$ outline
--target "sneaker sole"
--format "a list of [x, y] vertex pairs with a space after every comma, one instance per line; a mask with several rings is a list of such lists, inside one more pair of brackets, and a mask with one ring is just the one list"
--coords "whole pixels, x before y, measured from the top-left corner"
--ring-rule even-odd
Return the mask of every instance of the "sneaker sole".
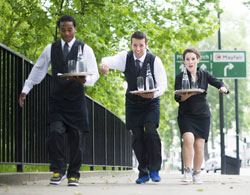
[[64, 175], [61, 180], [56, 182], [57, 181], [50, 181], [50, 184], [55, 185], [59, 185], [62, 181], [63, 183], [63, 180], [67, 177]]
[[79, 186], [79, 183], [71, 183], [69, 184], [67, 185], [69, 186]]
[[148, 180], [144, 182], [136, 182], [136, 184], [144, 184], [150, 180]]
[[202, 182], [193, 182], [193, 184], [198, 184], [196, 185], [203, 184], [203, 182]]
[[151, 178], [152, 182], [160, 182], [161, 180], [156, 179], [158, 180], [152, 180]]
[[186, 184], [191, 183], [194, 181], [190, 180], [181, 180], [182, 183], [188, 183]]

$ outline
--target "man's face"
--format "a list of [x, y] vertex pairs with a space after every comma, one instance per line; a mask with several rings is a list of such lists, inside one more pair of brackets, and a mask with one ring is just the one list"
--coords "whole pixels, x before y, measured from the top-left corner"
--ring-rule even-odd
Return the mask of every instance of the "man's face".
[[131, 45], [133, 52], [137, 59], [143, 56], [147, 47], [148, 44], [146, 43], [145, 39], [138, 39], [132, 38], [132, 41]]
[[66, 21], [64, 22], [60, 22], [60, 32], [62, 39], [66, 42], [70, 42], [74, 37], [74, 36], [76, 29], [73, 24], [74, 23], [70, 21]]

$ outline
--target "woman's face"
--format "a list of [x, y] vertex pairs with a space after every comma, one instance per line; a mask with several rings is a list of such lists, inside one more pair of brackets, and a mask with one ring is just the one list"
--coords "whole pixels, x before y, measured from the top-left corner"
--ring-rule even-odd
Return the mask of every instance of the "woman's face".
[[191, 72], [196, 71], [197, 67], [198, 62], [199, 64], [200, 59], [198, 59], [195, 53], [186, 53], [185, 57], [184, 62], [188, 71]]

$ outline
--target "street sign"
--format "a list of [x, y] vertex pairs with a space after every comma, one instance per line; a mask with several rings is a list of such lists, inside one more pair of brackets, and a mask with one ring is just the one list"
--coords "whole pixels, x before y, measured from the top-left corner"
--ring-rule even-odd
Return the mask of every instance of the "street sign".
[[[201, 56], [201, 60], [198, 65], [201, 69], [204, 69], [208, 71], [216, 77], [219, 78], [224, 79], [228, 79], [232, 78], [233, 79], [246, 78], [247, 76], [246, 56], [246, 52], [244, 51], [200, 51]], [[185, 66], [182, 59], [182, 54], [176, 53], [175, 54], [175, 76], [182, 72]]]

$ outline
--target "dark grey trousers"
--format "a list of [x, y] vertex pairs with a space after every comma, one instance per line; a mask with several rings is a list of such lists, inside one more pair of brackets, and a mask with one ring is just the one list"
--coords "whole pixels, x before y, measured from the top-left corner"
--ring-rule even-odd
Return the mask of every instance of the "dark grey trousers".
[[132, 130], [133, 136], [132, 146], [134, 150], [137, 159], [139, 163], [138, 169], [139, 171], [139, 177], [141, 177], [145, 176], [149, 174], [149, 171], [159, 171], [161, 167], [162, 160], [161, 151], [161, 142], [157, 129], [157, 125], [153, 123], [148, 123], [143, 127], [136, 128]]
[[[61, 121], [57, 121], [50, 124], [50, 132], [48, 142], [48, 146], [49, 156], [51, 163], [50, 170], [55, 173], [60, 173], [64, 175], [66, 173], [67, 165], [66, 156], [65, 154], [69, 147], [69, 165], [67, 173], [67, 177], [74, 177], [79, 179], [80, 175], [79, 171], [82, 163], [83, 155], [83, 133], [76, 129], [72, 128]], [[68, 144], [66, 147], [65, 143], [66, 135], [68, 140]]]

